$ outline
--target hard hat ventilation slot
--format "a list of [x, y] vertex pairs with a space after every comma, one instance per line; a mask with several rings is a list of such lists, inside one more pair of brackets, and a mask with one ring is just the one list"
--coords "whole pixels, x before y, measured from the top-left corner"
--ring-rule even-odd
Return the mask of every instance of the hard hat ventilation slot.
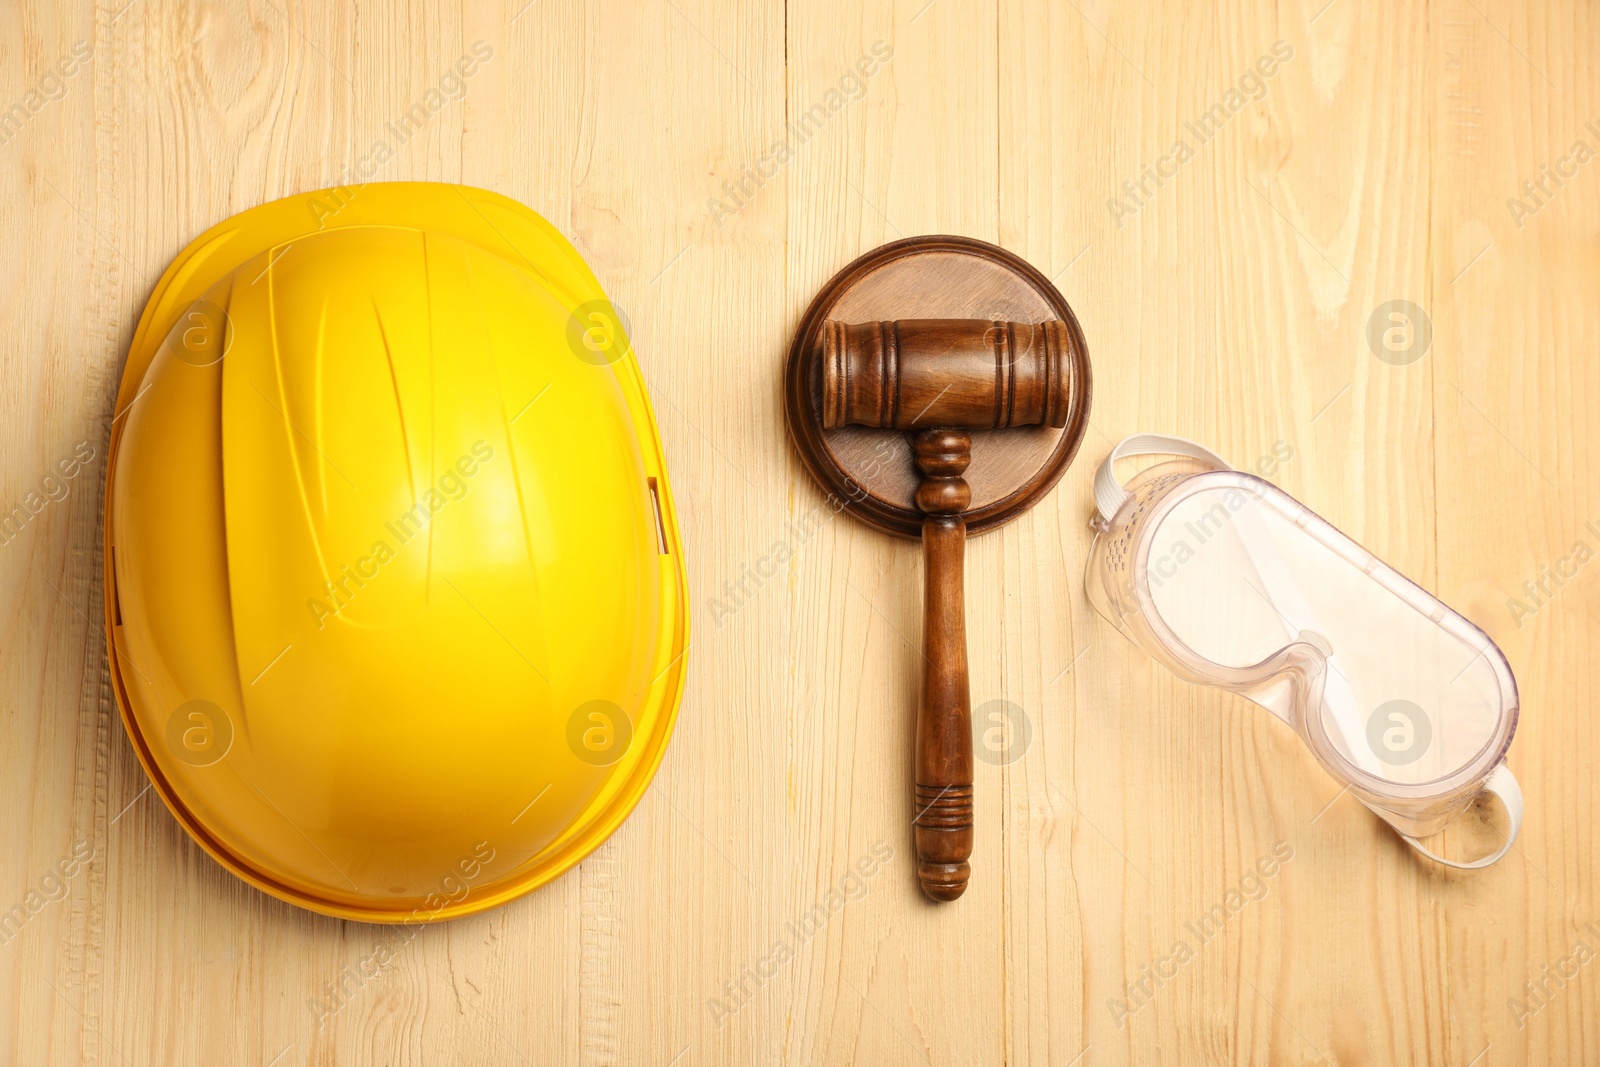
[[657, 481], [656, 477], [648, 477], [647, 481], [655, 516], [658, 547], [658, 554], [669, 555]]

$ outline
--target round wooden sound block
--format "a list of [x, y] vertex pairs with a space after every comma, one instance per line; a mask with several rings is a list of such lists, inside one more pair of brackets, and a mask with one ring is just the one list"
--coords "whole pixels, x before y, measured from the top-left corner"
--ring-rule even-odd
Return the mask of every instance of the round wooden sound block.
[[1067, 302], [1044, 275], [1016, 255], [986, 242], [955, 236], [923, 236], [892, 242], [867, 253], [836, 274], [814, 299], [801, 321], [788, 355], [785, 376], [785, 414], [799, 454], [810, 472], [852, 515], [884, 531], [908, 538], [920, 537], [925, 516], [914, 500], [920, 477], [913, 462], [912, 441], [917, 432], [851, 425], [824, 429], [822, 359], [817, 356], [825, 322], [861, 323], [929, 319], [981, 319], [996, 324], [1060, 321], [1066, 325], [1063, 359], [1068, 400], [1064, 427], [1042, 425], [974, 430], [971, 434], [971, 462], [965, 473], [972, 500], [963, 513], [969, 533], [983, 532], [1011, 520], [1046, 495], [1069, 465], [1086, 429], [1091, 396], [1091, 373], [1083, 334]]

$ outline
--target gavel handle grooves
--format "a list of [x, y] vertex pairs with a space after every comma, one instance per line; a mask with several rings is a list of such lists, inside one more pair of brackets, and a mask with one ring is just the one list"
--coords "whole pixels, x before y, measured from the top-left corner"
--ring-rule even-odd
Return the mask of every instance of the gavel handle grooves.
[[934, 900], [953, 900], [965, 892], [970, 876], [969, 860], [973, 843], [973, 754], [964, 617], [963, 571], [966, 523], [962, 513], [970, 502], [970, 488], [961, 476], [970, 461], [970, 435], [961, 430], [938, 429], [921, 432], [914, 441], [914, 456], [923, 478], [915, 498], [925, 517], [922, 527], [925, 569], [924, 672], [916, 726], [916, 774], [914, 832], [919, 881], [924, 892]]

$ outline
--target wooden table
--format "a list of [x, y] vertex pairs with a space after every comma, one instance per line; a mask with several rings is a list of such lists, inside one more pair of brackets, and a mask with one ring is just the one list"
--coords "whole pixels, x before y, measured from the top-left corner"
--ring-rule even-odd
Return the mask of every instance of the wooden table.
[[[0, 507], [24, 503], [63, 456], [93, 456], [0, 550], [0, 908], [22, 903], [28, 920], [0, 946], [0, 1062], [23, 1064], [631, 1064], [1600, 1063], [1596, 641], [1600, 639], [1600, 311], [1600, 18], [1591, 4], [1453, 0], [1427, 6], [1335, 0], [1210, 5], [930, 0], [747, 4], [718, 0], [342, 5], [117, 0], [29, 5], [4, 15], [0, 170], [4, 329], [0, 333]], [[575, 872], [523, 901], [395, 943], [394, 931], [325, 919], [269, 899], [223, 873], [148, 792], [111, 700], [101, 628], [99, 492], [118, 370], [149, 289], [174, 254], [209, 225], [267, 199], [362, 180], [429, 179], [487, 186], [530, 204], [572, 238], [630, 320], [674, 475], [689, 556], [696, 629], [682, 717], [658, 780], [628, 824]], [[1269, 477], [1484, 627], [1514, 664], [1524, 705], [1510, 760], [1527, 793], [1527, 823], [1514, 853], [1487, 872], [1431, 867], [1322, 773], [1297, 738], [1248, 702], [1179, 682], [1108, 628], [1082, 595], [1092, 468], [1117, 438], [1139, 429], [1192, 436]], [[956, 904], [930, 905], [914, 885], [908, 826], [911, 718], [918, 675], [920, 562], [916, 548], [832, 515], [784, 439], [780, 374], [788, 337], [815, 288], [858, 253], [898, 237], [943, 231], [1002, 243], [1053, 277], [1081, 318], [1095, 364], [1093, 424], [1079, 459], [1052, 496], [1012, 525], [972, 540], [966, 561], [973, 700], [982, 728], [972, 889]], [[1473, 814], [1442, 841], [1456, 855], [1491, 846], [1504, 818]], [[1021, 708], [1010, 735], [991, 716], [1001, 699]], [[321, 1019], [316, 1004], [341, 983], [340, 1011]], [[361, 969], [386, 945], [395, 957], [369, 978]]]

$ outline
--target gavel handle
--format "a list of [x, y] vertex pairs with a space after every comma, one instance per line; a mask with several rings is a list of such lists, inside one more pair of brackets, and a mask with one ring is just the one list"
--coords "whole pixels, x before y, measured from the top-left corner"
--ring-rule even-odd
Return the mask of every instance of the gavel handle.
[[926, 515], [922, 528], [925, 571], [924, 672], [916, 726], [916, 775], [914, 832], [920, 886], [931, 899], [946, 901], [958, 898], [966, 889], [970, 875], [969, 861], [973, 843], [973, 752], [964, 617], [963, 571], [966, 523], [962, 513], [970, 500], [970, 491], [961, 475], [970, 460], [970, 436], [961, 430], [928, 430], [918, 436], [913, 447], [917, 465], [925, 477], [917, 491], [918, 506]]

